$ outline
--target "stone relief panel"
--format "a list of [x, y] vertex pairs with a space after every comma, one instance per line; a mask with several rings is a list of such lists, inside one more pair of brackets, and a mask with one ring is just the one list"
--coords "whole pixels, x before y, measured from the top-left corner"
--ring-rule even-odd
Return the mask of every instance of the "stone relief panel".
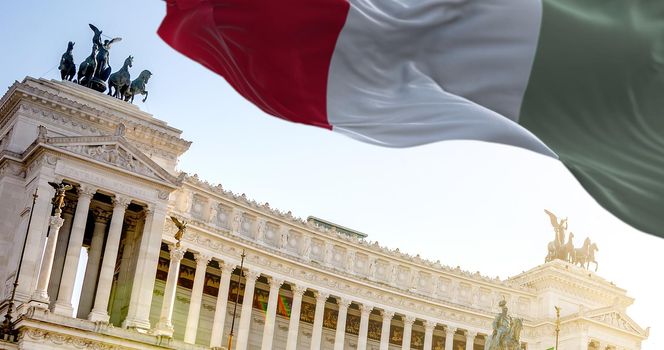
[[230, 225], [232, 210], [231, 208], [220, 203], [215, 206], [211, 212], [211, 222], [217, 227], [226, 229], [230, 229]]
[[420, 271], [414, 276], [416, 276], [415, 280], [413, 284], [417, 290], [417, 291], [421, 292], [425, 292], [427, 293], [432, 291], [433, 290], [432, 283], [432, 278], [431, 274], [424, 272]]
[[198, 194], [194, 194], [192, 199], [192, 203], [190, 211], [191, 216], [196, 219], [206, 222], [208, 221], [207, 215], [208, 211], [208, 198]]
[[345, 267], [345, 260], [347, 256], [347, 252], [346, 248], [340, 246], [334, 245], [332, 248], [332, 256], [330, 264], [335, 267], [340, 269], [344, 269]]
[[302, 248], [303, 234], [299, 232], [293, 230], [289, 230], [289, 235], [288, 233], [289, 238], [285, 249], [290, 253], [295, 254], [299, 254], [302, 250]]
[[270, 222], [265, 222], [265, 231], [263, 235], [263, 242], [267, 245], [274, 247], [278, 247], [280, 236], [279, 231], [279, 226], [274, 223]]
[[375, 279], [382, 282], [389, 283], [391, 276], [391, 270], [390, 263], [387, 261], [383, 259], [377, 259], [375, 262], [376, 266], [375, 273]]
[[488, 308], [491, 306], [491, 294], [492, 294], [491, 290], [487, 288], [481, 287], [479, 290], [479, 294], [478, 301], [479, 305], [483, 307]]
[[461, 282], [460, 284], [459, 282], [459, 287], [457, 295], [458, 301], [470, 304], [472, 301], [472, 288], [471, 284], [465, 282]]
[[126, 170], [160, 180], [162, 179], [151, 169], [125, 149], [116, 144], [111, 144], [109, 145], [74, 145], [61, 147], [64, 149], [93, 159], [98, 161], [116, 166]]
[[255, 237], [254, 232], [255, 234], [256, 218], [255, 216], [245, 213], [243, 213], [240, 219], [239, 233], [247, 238], [254, 239]]
[[355, 253], [355, 259], [353, 271], [356, 273], [360, 275], [364, 275], [367, 273], [368, 269], [369, 260], [367, 255], [362, 253]]
[[403, 288], [407, 288], [411, 287], [409, 285], [411, 281], [410, 277], [411, 273], [411, 272], [410, 268], [400, 265], [398, 265], [396, 271], [397, 269], [396, 279], [397, 285]]
[[325, 255], [325, 242], [319, 239], [313, 238], [312, 237], [311, 242], [310, 258], [312, 261], [316, 261], [320, 263], [324, 263]]

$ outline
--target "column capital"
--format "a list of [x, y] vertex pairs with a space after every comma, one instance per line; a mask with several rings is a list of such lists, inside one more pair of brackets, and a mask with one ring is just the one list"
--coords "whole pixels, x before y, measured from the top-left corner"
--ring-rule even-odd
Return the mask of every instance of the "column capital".
[[457, 328], [455, 327], [450, 326], [446, 326], [445, 329], [446, 334], [448, 335], [452, 334], [453, 335], [457, 330]]
[[245, 267], [244, 273], [245, 279], [248, 280], [256, 281], [261, 274], [258, 271], [250, 270], [246, 268]]
[[437, 322], [433, 320], [425, 320], [424, 322], [424, 326], [426, 331], [429, 332], [433, 331], [437, 324]]
[[211, 256], [206, 254], [200, 253], [194, 253], [194, 257], [198, 268], [199, 264], [202, 267], [204, 267], [208, 265], [208, 264], [212, 258]]
[[352, 302], [350, 299], [342, 297], [338, 297], [337, 300], [338, 305], [340, 309], [342, 308], [347, 309], [350, 305]]
[[112, 213], [106, 211], [101, 208], [95, 208], [93, 209], [94, 219], [96, 223], [107, 224], [110, 219], [111, 219]]
[[467, 330], [466, 333], [467, 340], [468, 339], [473, 339], [477, 336], [478, 332], [476, 331]]
[[124, 207], [125, 210], [130, 203], [131, 201], [131, 198], [124, 196], [116, 194], [113, 199], [113, 202], [114, 208], [120, 207]]
[[181, 247], [177, 247], [173, 245], [169, 245], [170, 253], [170, 260], [174, 260], [179, 262], [183, 258], [186, 251], [186, 249]]
[[64, 223], [64, 219], [57, 216], [51, 216], [49, 220], [49, 224], [52, 229], [54, 230], [58, 230], [62, 227]]
[[294, 296], [298, 295], [300, 297], [306, 292], [307, 288], [306, 286], [298, 285], [291, 283], [291, 290]]
[[323, 302], [327, 300], [329, 298], [330, 294], [329, 292], [321, 291], [314, 291], [313, 293], [318, 303], [319, 302], [322, 300]]
[[387, 310], [383, 310], [381, 313], [384, 322], [391, 321], [395, 314], [395, 312], [393, 311]]
[[404, 326], [412, 326], [416, 319], [417, 318], [411, 315], [404, 315], [403, 320]]
[[82, 198], [91, 199], [96, 192], [97, 192], [97, 188], [93, 186], [85, 184], [81, 184], [78, 190], [79, 200]]
[[361, 314], [362, 317], [366, 317], [370, 314], [374, 307], [373, 305], [364, 304], [360, 304], [359, 307]]
[[271, 289], [272, 288], [279, 288], [285, 282], [284, 279], [276, 278], [271, 276], [267, 276], [268, 283]]
[[229, 274], [233, 272], [236, 268], [237, 266], [236, 264], [232, 262], [218, 261], [219, 267], [222, 272], [222, 274]]

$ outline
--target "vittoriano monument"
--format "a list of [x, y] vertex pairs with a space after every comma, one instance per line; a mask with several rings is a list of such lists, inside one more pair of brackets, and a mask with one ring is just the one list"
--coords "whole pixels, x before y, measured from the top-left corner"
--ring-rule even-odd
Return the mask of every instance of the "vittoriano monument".
[[487, 337], [485, 345], [485, 350], [517, 350], [521, 349], [520, 338], [520, 334], [523, 327], [523, 323], [522, 319], [513, 317], [507, 314], [508, 309], [505, 300], [501, 300], [498, 305], [501, 309], [501, 313], [496, 316], [492, 324], [493, 329], [492, 334]]
[[[549, 216], [554, 232], [554, 240], [548, 243], [548, 253], [544, 261], [547, 262], [557, 259], [565, 261], [582, 267], [588, 269], [591, 263], [595, 263], [595, 271], [597, 271], [598, 265], [594, 255], [597, 250], [598, 252], [597, 244], [593, 242], [588, 238], [585, 239], [583, 245], [579, 248], [575, 248], [573, 242], [574, 234], [571, 232], [567, 233], [568, 225], [567, 218], [563, 219], [559, 219], [554, 213], [545, 209], [545, 213]], [[566, 234], [569, 239], [565, 242]]]
[[[152, 74], [149, 70], [144, 70], [140, 73], [138, 78], [132, 81], [129, 70], [132, 66], [133, 62], [133, 56], [127, 57], [121, 69], [111, 74], [112, 69], [110, 63], [110, 49], [113, 44], [122, 40], [122, 38], [118, 37], [102, 41], [102, 31], [93, 24], [88, 24], [94, 33], [92, 40], [92, 46], [90, 54], [83, 62], [79, 64], [77, 77], [74, 82], [100, 92], [104, 93], [108, 90], [108, 94], [122, 100], [133, 102], [134, 95], [143, 95], [146, 97], [141, 101], [146, 102], [148, 95], [146, 85]], [[67, 50], [61, 57], [59, 68], [62, 80], [72, 81], [76, 73], [76, 67], [74, 63], [73, 52], [74, 42], [69, 42]]]

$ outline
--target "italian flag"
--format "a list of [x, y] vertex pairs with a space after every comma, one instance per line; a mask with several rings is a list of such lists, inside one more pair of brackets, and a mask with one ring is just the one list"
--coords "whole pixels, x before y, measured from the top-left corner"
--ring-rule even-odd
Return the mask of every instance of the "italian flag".
[[167, 14], [158, 33], [170, 46], [224, 77], [243, 96], [269, 114], [295, 122], [321, 127], [370, 143], [390, 147], [405, 147], [452, 139], [478, 140], [516, 146], [561, 160], [601, 205], [637, 229], [664, 237], [664, 1], [611, 0], [167, 0]]

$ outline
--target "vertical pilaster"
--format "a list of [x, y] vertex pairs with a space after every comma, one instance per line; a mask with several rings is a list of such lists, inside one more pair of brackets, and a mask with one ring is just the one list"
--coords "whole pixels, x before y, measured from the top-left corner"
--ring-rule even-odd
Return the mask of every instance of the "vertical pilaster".
[[194, 281], [192, 288], [191, 296], [184, 337], [184, 342], [194, 344], [196, 341], [203, 291], [205, 278], [206, 269], [211, 257], [203, 254], [195, 254], [196, 266]]
[[288, 335], [287, 339], [286, 350], [296, 350], [298, 338], [300, 318], [301, 307], [303, 294], [306, 290], [306, 287], [291, 284], [291, 288], [293, 295], [293, 301], [291, 306], [291, 310], [288, 331]]
[[158, 262], [163, 229], [166, 217], [166, 211], [164, 207], [152, 205], [146, 209], [146, 221], [140, 242], [135, 273], [133, 279], [131, 294], [126, 318], [123, 322], [123, 327], [128, 328], [150, 329], [150, 323], [149, 318], [156, 273]]
[[172, 316], [176, 294], [177, 283], [179, 275], [180, 264], [185, 252], [183, 248], [174, 246], [170, 246], [170, 260], [163, 300], [160, 316], [160, 319], [153, 333], [156, 335], [172, 337], [174, 331], [172, 323]]
[[470, 331], [466, 331], [466, 344], [465, 349], [468, 350], [473, 350], [474, 346], [474, 341], [477, 334], [477, 332]]
[[265, 319], [261, 350], [272, 350], [276, 317], [277, 306], [280, 288], [284, 281], [285, 280], [270, 277], [268, 280], [270, 288], [269, 293], [267, 311], [266, 309]]
[[50, 227], [49, 234], [43, 256], [40, 271], [37, 287], [32, 297], [31, 304], [41, 308], [47, 309], [49, 304], [49, 296], [47, 291], [51, 274], [58, 235], [59, 231], [63, 224], [64, 220], [57, 216], [51, 216], [50, 221]]
[[407, 315], [403, 317], [403, 332], [402, 349], [405, 350], [411, 350], [411, 346], [412, 326], [415, 320], [415, 317]]
[[95, 299], [93, 308], [88, 316], [89, 320], [97, 322], [108, 322], [110, 317], [108, 313], [108, 306], [119, 247], [120, 240], [126, 209], [130, 202], [130, 199], [122, 196], [116, 196], [113, 202], [114, 206], [102, 263], [101, 270], [99, 275]]
[[454, 335], [457, 329], [458, 328], [447, 326], [445, 330], [446, 331], [445, 346], [445, 350], [453, 350], [453, 347]]
[[213, 323], [211, 334], [210, 347], [213, 348], [221, 348], [222, 344], [225, 320], [227, 311], [228, 295], [231, 277], [236, 265], [233, 263], [225, 263], [220, 261], [219, 264], [221, 271], [220, 281], [217, 298]]
[[326, 300], [328, 299], [330, 293], [322, 292], [314, 292], [316, 299], [315, 315], [312, 329], [312, 333], [310, 349], [313, 350], [320, 350], [321, 346], [322, 331], [323, 323], [323, 319]]
[[391, 322], [394, 315], [393, 311], [384, 310], [382, 313], [382, 324], [381, 333], [380, 346], [380, 350], [389, 350], [389, 341]]
[[73, 306], [72, 304], [73, 290], [77, 272], [89, 209], [90, 203], [96, 189], [90, 186], [84, 185], [79, 188], [79, 195], [68, 246], [57, 300], [55, 304], [53, 312], [60, 315], [71, 317], [73, 316]]
[[433, 332], [435, 328], [437, 322], [429, 320], [425, 320], [424, 322], [425, 332], [424, 344], [423, 349], [426, 350], [432, 350], [433, 342]]
[[348, 308], [351, 303], [351, 300], [344, 298], [338, 298], [337, 302], [338, 308], [338, 313], [336, 329], [335, 336], [334, 350], [343, 350], [345, 343], [346, 324], [347, 314]]
[[97, 285], [97, 279], [101, 262], [102, 252], [106, 230], [110, 214], [100, 208], [93, 209], [94, 217], [94, 227], [88, 255], [88, 259], [85, 271], [81, 294], [77, 311], [77, 318], [86, 318], [92, 309], [95, 295], [95, 288]]
[[248, 345], [248, 340], [252, 316], [251, 315], [253, 307], [253, 299], [256, 279], [260, 276], [260, 272], [245, 270], [245, 286], [242, 306], [239, 326], [238, 329], [238, 335], [235, 350], [246, 350]]
[[368, 334], [368, 329], [369, 317], [372, 310], [374, 306], [362, 304], [360, 307], [361, 318], [360, 319], [360, 325], [359, 329], [357, 350], [365, 350], [367, 346]]

